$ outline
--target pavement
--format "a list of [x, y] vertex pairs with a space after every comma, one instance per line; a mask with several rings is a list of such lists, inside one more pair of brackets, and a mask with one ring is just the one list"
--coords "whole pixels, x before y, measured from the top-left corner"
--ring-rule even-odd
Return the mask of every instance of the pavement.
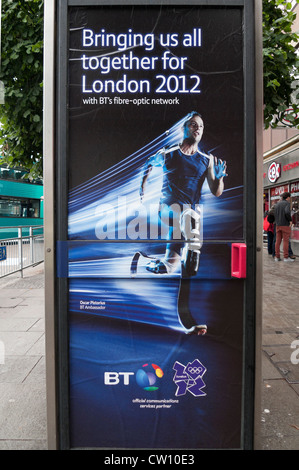
[[299, 314], [298, 297], [299, 257], [293, 263], [275, 262], [264, 248], [263, 265], [263, 303], [262, 326], [262, 389], [261, 400], [262, 404], [261, 417], [261, 428], [260, 447], [264, 450], [299, 450]]
[[44, 311], [44, 267], [42, 263], [34, 267], [25, 269], [22, 279], [19, 272], [0, 279], [0, 450], [47, 450], [46, 388], [45, 377], [45, 334]]
[[[43, 263], [25, 270], [22, 279], [19, 273], [0, 279], [0, 450], [47, 450], [47, 421], [46, 398], [44, 296], [44, 267]], [[261, 450], [299, 450], [299, 314], [297, 289], [299, 276], [299, 257], [294, 263], [274, 262], [264, 247], [263, 282], [262, 359], [260, 434], [256, 447]], [[295, 349], [291, 348], [292, 343]]]

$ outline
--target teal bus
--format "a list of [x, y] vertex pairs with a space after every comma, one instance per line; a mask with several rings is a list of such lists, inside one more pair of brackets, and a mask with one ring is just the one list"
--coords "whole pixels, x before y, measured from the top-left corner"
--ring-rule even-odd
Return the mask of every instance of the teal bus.
[[16, 168], [12, 169], [3, 163], [0, 167], [0, 239], [4, 239], [13, 238], [18, 236], [18, 231], [16, 227], [24, 227], [23, 231], [23, 235], [27, 235], [27, 230], [29, 234], [29, 227], [42, 226], [44, 222], [43, 217], [44, 208], [43, 207], [43, 183], [42, 179], [32, 179], [28, 178], [28, 171]]

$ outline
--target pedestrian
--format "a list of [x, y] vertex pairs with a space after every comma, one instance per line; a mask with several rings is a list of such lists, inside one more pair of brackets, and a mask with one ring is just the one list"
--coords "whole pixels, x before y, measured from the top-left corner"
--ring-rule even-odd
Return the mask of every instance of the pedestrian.
[[269, 212], [267, 211], [265, 215], [263, 224], [263, 228], [267, 235], [267, 240], [268, 254], [271, 255], [272, 255], [273, 251], [273, 247], [274, 231], [274, 224], [269, 222], [267, 217], [268, 217]]
[[283, 241], [283, 254], [285, 262], [292, 262], [295, 260], [289, 257], [289, 241], [291, 232], [291, 228], [292, 220], [290, 208], [290, 192], [285, 192], [282, 196], [281, 200], [276, 204], [275, 209], [276, 234], [275, 253], [275, 261], [280, 261], [280, 249], [281, 241]]
[[273, 205], [270, 209], [267, 214], [267, 221], [271, 224], [273, 224], [273, 233], [272, 246], [272, 250], [270, 249], [273, 259], [275, 258], [275, 250], [276, 236], [276, 232], [275, 213], [275, 205]]

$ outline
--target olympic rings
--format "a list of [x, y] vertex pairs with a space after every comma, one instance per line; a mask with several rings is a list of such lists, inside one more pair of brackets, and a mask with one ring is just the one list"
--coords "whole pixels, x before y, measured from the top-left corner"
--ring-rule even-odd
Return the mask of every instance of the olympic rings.
[[187, 371], [190, 374], [194, 375], [194, 374], [198, 375], [202, 372], [203, 368], [199, 367], [189, 367]]

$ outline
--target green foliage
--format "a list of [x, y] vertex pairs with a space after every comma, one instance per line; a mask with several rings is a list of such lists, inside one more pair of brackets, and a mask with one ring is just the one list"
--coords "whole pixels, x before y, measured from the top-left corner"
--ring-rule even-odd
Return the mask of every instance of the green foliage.
[[283, 122], [286, 125], [299, 128], [299, 109], [298, 105], [299, 89], [299, 81], [295, 77], [299, 78], [298, 69], [299, 61], [296, 52], [296, 46], [299, 40], [299, 36], [292, 28], [296, 16], [292, 9], [292, 4], [283, 0], [263, 0], [263, 53], [264, 75], [264, 118], [265, 128], [272, 127], [276, 127]]
[[2, 0], [2, 19], [1, 68], [0, 79], [5, 85], [5, 104], [0, 104], [0, 119], [2, 126], [0, 130], [0, 142], [2, 159], [11, 166], [22, 166], [30, 170], [33, 176], [42, 175], [42, 128], [43, 90], [42, 86], [43, 74], [43, 0]]

